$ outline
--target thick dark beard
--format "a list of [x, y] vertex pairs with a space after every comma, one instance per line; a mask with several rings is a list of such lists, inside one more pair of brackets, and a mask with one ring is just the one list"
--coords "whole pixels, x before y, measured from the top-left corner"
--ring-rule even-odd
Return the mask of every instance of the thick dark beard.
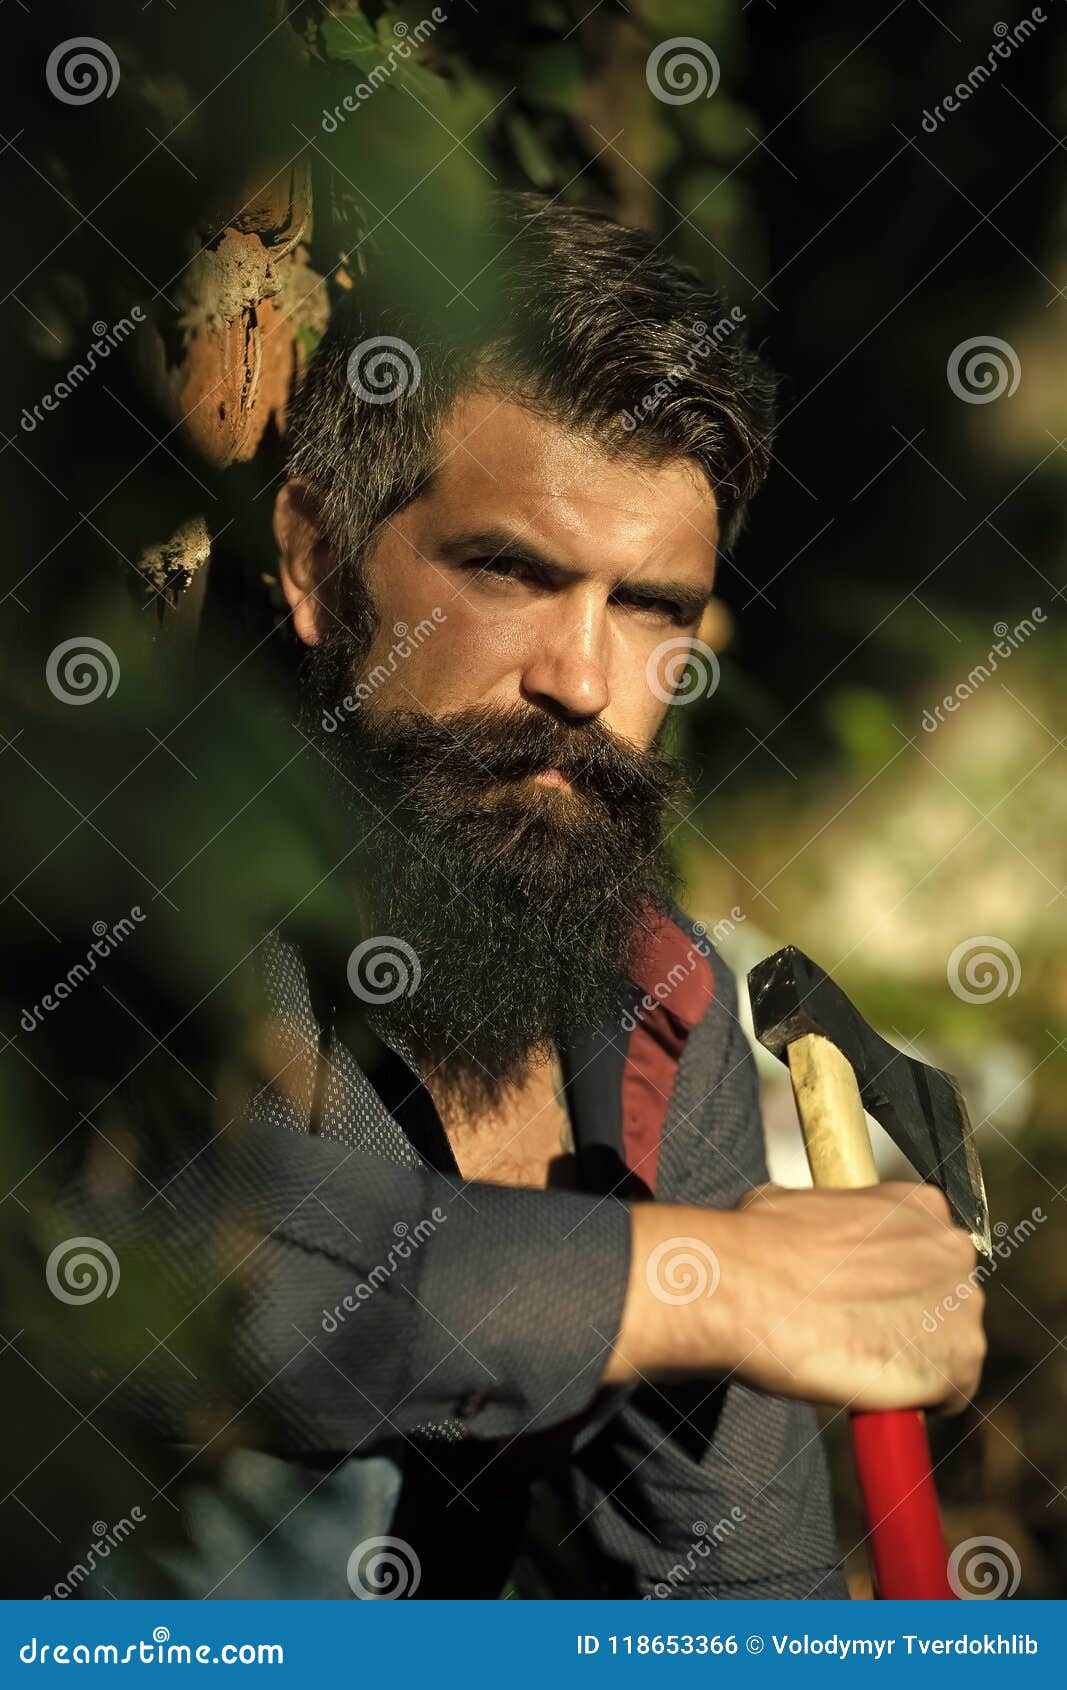
[[[469, 709], [438, 719], [421, 712], [337, 711], [337, 693], [326, 699], [321, 688], [336, 685], [337, 652], [311, 660], [307, 724], [372, 838], [366, 857], [371, 883], [363, 891], [372, 933], [401, 939], [418, 957], [419, 985], [375, 1009], [381, 1026], [409, 1043], [423, 1067], [466, 1108], [497, 1101], [528, 1065], [625, 1012], [632, 972], [656, 917], [669, 901], [673, 879], [661, 841], [664, 806], [683, 786], [677, 765], [658, 748], [645, 753], [620, 741], [596, 721], [573, 725], [529, 704]], [[531, 778], [554, 768], [570, 782], [569, 787], [542, 785]], [[323, 731], [324, 711], [333, 711], [334, 731]]]

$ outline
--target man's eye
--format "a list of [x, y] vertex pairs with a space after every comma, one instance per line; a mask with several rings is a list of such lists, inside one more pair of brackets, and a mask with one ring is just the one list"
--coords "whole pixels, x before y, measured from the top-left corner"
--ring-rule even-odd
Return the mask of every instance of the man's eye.
[[691, 618], [691, 613], [676, 601], [662, 600], [653, 601], [653, 607], [658, 614], [679, 625], [687, 625]]
[[501, 580], [531, 580], [531, 572], [525, 565], [512, 559], [496, 557], [470, 559], [461, 566], [467, 570], [476, 578], [489, 578]]
[[646, 598], [635, 595], [619, 595], [616, 602], [621, 603], [624, 607], [633, 609], [659, 621], [665, 621], [680, 626], [688, 626], [692, 620], [692, 615], [689, 609], [676, 601], [662, 598]]

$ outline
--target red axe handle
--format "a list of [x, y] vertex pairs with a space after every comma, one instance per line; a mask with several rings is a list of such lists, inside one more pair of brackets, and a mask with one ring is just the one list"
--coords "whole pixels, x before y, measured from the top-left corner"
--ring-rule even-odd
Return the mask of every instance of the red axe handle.
[[884, 1599], [950, 1600], [956, 1596], [947, 1576], [947, 1556], [937, 1496], [933, 1481], [924, 1415], [918, 1410], [855, 1412], [851, 1418], [852, 1439], [868, 1531], [868, 1551], [876, 1597]]
[[[868, 1531], [868, 1550], [876, 1596], [885, 1599], [941, 1599], [955, 1596], [948, 1580], [946, 1551], [923, 1413], [911, 1409], [852, 1414], [853, 1442]], [[862, 1104], [852, 1066], [834, 1044], [819, 1034], [806, 1034], [788, 1046], [788, 1062], [813, 1180], [817, 1187], [859, 1187], [879, 1183]]]

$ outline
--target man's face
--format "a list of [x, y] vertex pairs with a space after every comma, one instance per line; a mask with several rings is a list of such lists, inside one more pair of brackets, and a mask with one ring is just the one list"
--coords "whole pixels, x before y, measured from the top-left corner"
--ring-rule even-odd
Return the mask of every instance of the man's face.
[[[473, 707], [527, 705], [576, 720], [597, 719], [616, 736], [644, 750], [651, 744], [667, 708], [649, 683], [648, 666], [661, 642], [694, 631], [712, 587], [717, 531], [716, 500], [695, 465], [684, 461], [648, 467], [631, 455], [615, 458], [563, 427], [488, 393], [462, 397], [442, 430], [443, 462], [429, 492], [389, 522], [364, 564], [365, 581], [379, 621], [364, 673], [390, 671], [374, 684], [373, 712], [419, 709], [436, 717]], [[398, 659], [396, 628], [414, 629], [436, 610], [434, 632]], [[299, 627], [308, 640], [323, 636], [322, 607]]]
[[698, 623], [712, 584], [716, 527], [715, 501], [692, 465], [651, 467], [614, 457], [518, 406], [478, 394], [457, 405], [443, 433], [441, 466], [427, 492], [390, 522], [355, 576], [376, 628], [368, 646], [363, 609], [349, 628], [329, 606], [299, 592], [336, 563], [280, 496], [283, 575], [298, 632], [309, 645], [306, 715], [319, 749], [341, 776], [345, 794], [366, 811], [372, 843], [361, 882], [377, 932], [400, 937], [420, 958], [418, 992], [389, 1006], [389, 1020], [412, 1046], [489, 1093], [515, 1079], [530, 1058], [619, 1013], [638, 957], [673, 879], [661, 843], [663, 813], [679, 786], [679, 770], [655, 741], [667, 706], [660, 646], [674, 655]]

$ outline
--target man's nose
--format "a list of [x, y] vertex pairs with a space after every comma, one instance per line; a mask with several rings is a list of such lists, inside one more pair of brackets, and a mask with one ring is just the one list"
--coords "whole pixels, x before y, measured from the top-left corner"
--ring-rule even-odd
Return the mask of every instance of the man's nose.
[[521, 684], [524, 698], [556, 714], [578, 719], [596, 718], [606, 709], [610, 696], [602, 646], [606, 632], [603, 606], [590, 603], [575, 614], [559, 617], [559, 625], [551, 630], [542, 629], [522, 673]]

